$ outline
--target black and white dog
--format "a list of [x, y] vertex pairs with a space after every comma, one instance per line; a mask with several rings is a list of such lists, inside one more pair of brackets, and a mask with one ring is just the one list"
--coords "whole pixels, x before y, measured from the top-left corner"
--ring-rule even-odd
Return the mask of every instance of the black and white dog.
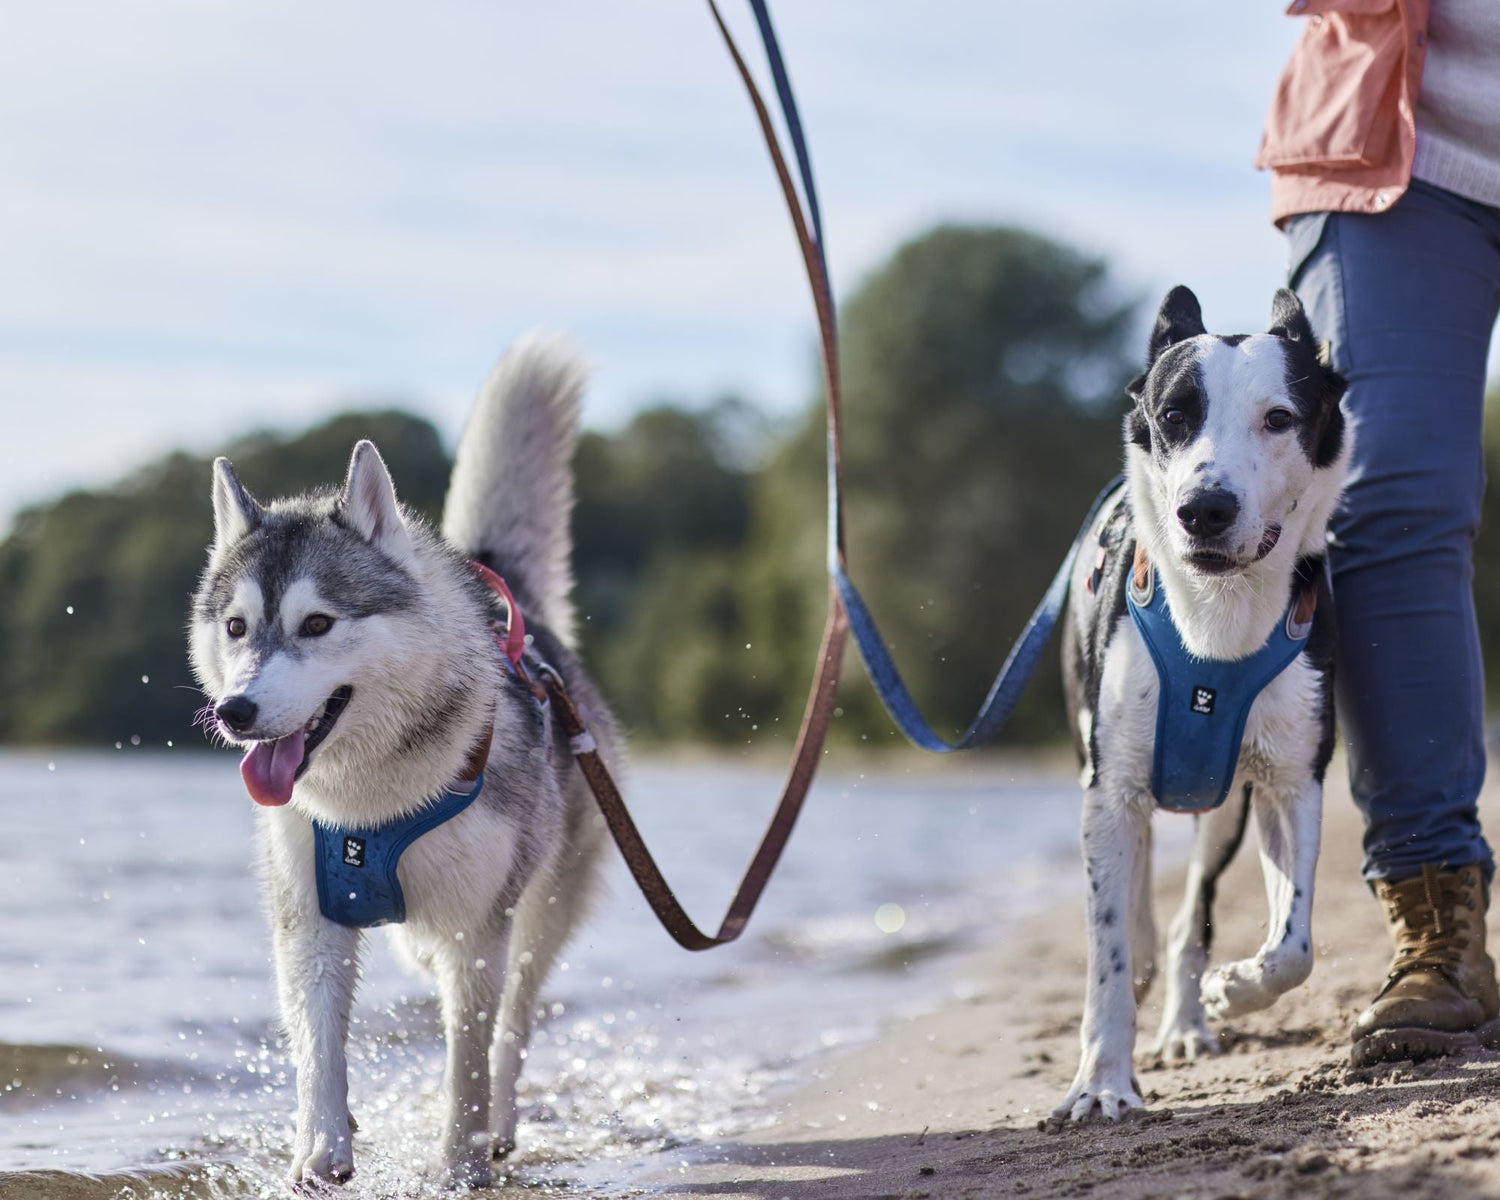
[[[1132, 1073], [1137, 1004], [1154, 972], [1155, 930], [1150, 907], [1150, 816], [1157, 805], [1201, 812], [1184, 902], [1171, 927], [1166, 953], [1166, 1005], [1156, 1049], [1166, 1058], [1190, 1058], [1219, 1048], [1207, 1021], [1263, 1008], [1307, 977], [1313, 963], [1310, 916], [1320, 832], [1322, 781], [1333, 748], [1332, 611], [1323, 559], [1327, 526], [1346, 478], [1351, 439], [1339, 406], [1345, 381], [1330, 368], [1294, 292], [1278, 291], [1267, 334], [1217, 337], [1206, 332], [1196, 296], [1179, 286], [1164, 299], [1150, 340], [1147, 369], [1128, 389], [1134, 403], [1125, 423], [1126, 486], [1098, 517], [1071, 583], [1063, 656], [1070, 712], [1084, 774], [1083, 846], [1088, 878], [1089, 952], [1081, 1063], [1055, 1118], [1112, 1120], [1143, 1103]], [[1206, 969], [1216, 879], [1236, 850], [1253, 811], [1270, 907], [1267, 939], [1254, 957]]]

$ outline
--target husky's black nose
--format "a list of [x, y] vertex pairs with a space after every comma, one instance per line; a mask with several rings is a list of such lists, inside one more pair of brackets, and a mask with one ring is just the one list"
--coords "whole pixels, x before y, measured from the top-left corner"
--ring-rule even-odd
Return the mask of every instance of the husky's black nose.
[[244, 695], [235, 695], [226, 698], [217, 704], [214, 711], [217, 718], [234, 733], [243, 733], [253, 725], [258, 711], [256, 704]]
[[1222, 489], [1203, 489], [1190, 495], [1187, 500], [1177, 511], [1177, 517], [1186, 531], [1195, 537], [1208, 538], [1221, 534], [1232, 524], [1239, 512], [1239, 504], [1234, 495]]

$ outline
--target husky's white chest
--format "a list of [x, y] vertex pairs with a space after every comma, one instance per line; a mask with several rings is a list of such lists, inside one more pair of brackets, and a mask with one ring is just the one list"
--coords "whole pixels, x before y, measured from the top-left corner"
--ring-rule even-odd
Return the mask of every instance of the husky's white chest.
[[[422, 834], [401, 853], [395, 872], [405, 903], [406, 925], [424, 936], [440, 930], [449, 938], [460, 931], [476, 929], [489, 919], [512, 877], [519, 855], [518, 831], [513, 821], [490, 807], [474, 803], [449, 820]], [[307, 815], [290, 806], [264, 812], [271, 870], [277, 884], [289, 890], [303, 912], [321, 912], [317, 883], [317, 848], [312, 821]]]

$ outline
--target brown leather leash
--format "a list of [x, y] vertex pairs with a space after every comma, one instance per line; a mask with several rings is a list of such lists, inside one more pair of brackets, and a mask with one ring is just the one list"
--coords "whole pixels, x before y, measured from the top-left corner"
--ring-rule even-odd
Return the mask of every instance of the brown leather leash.
[[[683, 909], [647, 846], [563, 681], [548, 667], [537, 671], [571, 743], [573, 753], [635, 882], [666, 931], [686, 950], [707, 950], [740, 937], [787, 844], [817, 769], [832, 716], [849, 623], [836, 588], [830, 583], [827, 615], [816, 672], [808, 694], [792, 760], [777, 806], [715, 934], [704, 933]], [[838, 357], [833, 303], [822, 270], [820, 249], [810, 234], [768, 110], [714, 0], [707, 3], [748, 93], [792, 219], [809, 280], [819, 324], [828, 411], [831, 522], [840, 556], [843, 544], [842, 519], [835, 502], [840, 468], [840, 399]]]

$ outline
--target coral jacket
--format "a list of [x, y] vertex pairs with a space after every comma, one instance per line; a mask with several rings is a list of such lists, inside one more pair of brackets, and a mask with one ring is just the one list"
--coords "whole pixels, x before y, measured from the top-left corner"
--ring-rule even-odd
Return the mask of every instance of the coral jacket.
[[1255, 166], [1272, 170], [1272, 217], [1278, 224], [1293, 214], [1328, 210], [1373, 213], [1386, 210], [1402, 196], [1410, 183], [1416, 143], [1415, 111], [1426, 48], [1426, 29], [1431, 0], [1292, 0], [1287, 13], [1308, 18], [1306, 28], [1280, 78]]

